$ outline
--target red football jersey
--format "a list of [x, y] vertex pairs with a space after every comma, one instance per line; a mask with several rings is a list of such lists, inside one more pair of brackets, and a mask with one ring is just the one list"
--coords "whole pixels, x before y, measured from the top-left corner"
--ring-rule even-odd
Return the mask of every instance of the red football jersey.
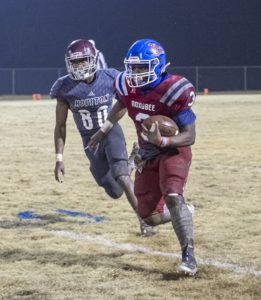
[[191, 108], [195, 100], [195, 90], [193, 85], [184, 77], [175, 75], [170, 75], [156, 87], [147, 93], [142, 91], [140, 88], [130, 88], [127, 82], [124, 71], [117, 76], [115, 83], [116, 88], [119, 101], [127, 108], [129, 116], [133, 120], [136, 127], [138, 137], [141, 148], [147, 148], [150, 146], [142, 139], [141, 134], [142, 130], [141, 123], [148, 117], [154, 115], [164, 115], [173, 119], [179, 112]]

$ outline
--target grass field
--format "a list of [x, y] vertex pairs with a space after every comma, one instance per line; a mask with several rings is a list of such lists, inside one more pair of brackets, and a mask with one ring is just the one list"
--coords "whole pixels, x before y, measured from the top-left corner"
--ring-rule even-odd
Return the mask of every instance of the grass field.
[[[125, 198], [113, 201], [95, 183], [89, 172], [88, 163], [83, 152], [80, 137], [70, 115], [68, 121], [67, 138], [64, 156], [66, 171], [65, 183], [58, 184], [53, 177], [54, 161], [53, 130], [55, 102], [48, 100], [35, 101], [27, 100], [0, 101], [0, 136], [1, 140], [0, 165], [0, 299], [53, 300], [68, 299], [120, 299], [124, 300], [189, 299], [233, 299], [238, 300], [261, 299], [261, 207], [260, 203], [261, 185], [261, 95], [217, 95], [199, 96], [194, 107], [197, 117], [197, 139], [193, 149], [193, 161], [185, 195], [188, 201], [192, 202], [196, 208], [195, 221], [195, 248], [199, 263], [199, 274], [194, 278], [186, 278], [178, 276], [176, 269], [180, 262], [179, 246], [170, 224], [158, 226], [156, 235], [150, 238], [140, 238], [138, 223]], [[135, 139], [135, 132], [130, 119], [126, 117], [120, 122], [124, 130], [129, 152]], [[25, 212], [32, 218], [26, 219], [18, 218], [17, 213]], [[93, 216], [105, 217], [104, 221], [99, 222]], [[68, 211], [78, 213], [68, 215]]]

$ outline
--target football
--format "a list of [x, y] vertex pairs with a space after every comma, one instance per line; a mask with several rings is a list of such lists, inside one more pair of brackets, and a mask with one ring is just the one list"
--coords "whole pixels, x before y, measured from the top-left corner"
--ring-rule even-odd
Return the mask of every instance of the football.
[[142, 124], [148, 129], [150, 129], [152, 124], [158, 121], [159, 127], [160, 132], [162, 136], [164, 136], [168, 137], [177, 135], [179, 132], [178, 126], [176, 124], [172, 119], [166, 116], [162, 115], [154, 115], [145, 119]]

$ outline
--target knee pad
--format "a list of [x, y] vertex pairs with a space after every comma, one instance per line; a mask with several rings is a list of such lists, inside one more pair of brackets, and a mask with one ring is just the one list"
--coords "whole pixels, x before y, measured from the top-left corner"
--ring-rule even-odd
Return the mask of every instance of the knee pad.
[[129, 176], [128, 164], [127, 161], [123, 160], [118, 160], [120, 161], [116, 161], [110, 164], [111, 173], [115, 180], [120, 176], [124, 176], [128, 175]]
[[103, 187], [104, 188], [106, 192], [111, 198], [116, 199], [121, 197], [123, 193], [123, 189], [122, 188], [113, 177], [111, 173], [109, 172], [102, 178], [101, 179], [99, 185]]
[[128, 175], [121, 175], [116, 178], [115, 179], [121, 186], [125, 185], [125, 186], [130, 183], [130, 176]]
[[166, 204], [169, 209], [176, 207], [179, 207], [183, 205], [184, 203], [185, 205], [185, 201], [183, 196], [176, 193], [171, 193], [173, 194], [168, 194], [168, 195], [164, 197]]
[[105, 190], [105, 191], [111, 198], [116, 199], [120, 198], [123, 194], [123, 189], [122, 191], [121, 187], [112, 187], [111, 185], [105, 186], [107, 185], [103, 186]]

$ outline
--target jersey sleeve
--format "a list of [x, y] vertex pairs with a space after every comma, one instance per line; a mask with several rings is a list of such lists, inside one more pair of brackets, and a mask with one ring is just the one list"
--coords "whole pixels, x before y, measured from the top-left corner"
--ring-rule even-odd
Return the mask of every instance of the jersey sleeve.
[[174, 114], [174, 120], [180, 128], [183, 128], [190, 124], [194, 123], [196, 119], [196, 115], [194, 113], [191, 108], [193, 105], [195, 101], [196, 97], [195, 89], [193, 85], [185, 78], [182, 78], [179, 86], [176, 93], [173, 98], [173, 103], [171, 107], [171, 109]]
[[177, 124], [181, 128], [194, 122], [196, 118], [196, 116], [191, 108], [195, 101], [196, 96], [195, 89], [191, 82], [184, 77], [176, 76], [173, 81], [164, 95], [161, 99], [161, 102], [167, 106], [171, 113], [173, 119]]
[[110, 69], [105, 69], [104, 71], [107, 75], [108, 76], [114, 80], [115, 80], [118, 75], [118, 74], [121, 72], [113, 68], [108, 68]]
[[124, 97], [128, 95], [128, 91], [126, 83], [125, 74], [125, 72], [122, 72], [118, 74], [114, 82], [115, 92], [115, 98], [122, 103], [123, 106], [126, 106], [124, 102]]
[[59, 78], [58, 81], [57, 79], [51, 88], [50, 93], [51, 100], [52, 99], [61, 99], [63, 98], [61, 90], [62, 88], [62, 82]]
[[195, 88], [194, 87], [190, 81], [183, 77], [178, 77], [178, 80], [175, 80], [164, 95], [160, 101], [166, 105], [171, 112], [172, 116], [174, 117], [181, 113], [183, 111], [190, 110], [194, 103], [196, 98]]
[[190, 124], [194, 123], [196, 119], [196, 115], [194, 113], [191, 108], [189, 108], [181, 111], [173, 117], [174, 122], [175, 121], [179, 128], [183, 128]]

